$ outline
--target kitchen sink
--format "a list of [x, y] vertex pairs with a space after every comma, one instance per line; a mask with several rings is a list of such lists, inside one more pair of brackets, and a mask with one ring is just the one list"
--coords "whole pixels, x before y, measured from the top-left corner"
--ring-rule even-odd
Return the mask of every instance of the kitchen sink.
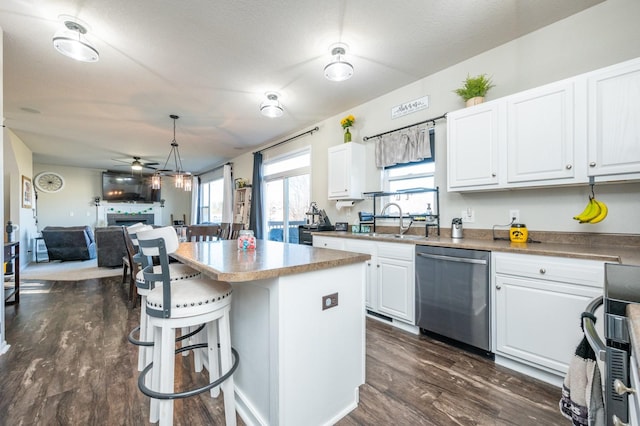
[[371, 237], [374, 237], [394, 239], [418, 240], [422, 240], [428, 238], [420, 235], [410, 234], [400, 234], [382, 233], [378, 233], [372, 232], [374, 233], [365, 233], [360, 235]]

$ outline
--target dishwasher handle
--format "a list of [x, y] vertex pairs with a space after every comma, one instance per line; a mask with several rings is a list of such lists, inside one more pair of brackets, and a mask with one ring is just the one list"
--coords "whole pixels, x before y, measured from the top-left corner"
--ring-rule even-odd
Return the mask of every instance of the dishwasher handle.
[[478, 264], [485, 265], [488, 263], [487, 260], [481, 259], [466, 258], [444, 255], [440, 255], [421, 253], [417, 253], [417, 256], [432, 259], [448, 261], [454, 262], [465, 263]]
[[582, 325], [585, 337], [594, 351], [597, 359], [604, 361], [606, 360], [606, 347], [605, 345], [598, 335], [595, 326], [594, 316], [596, 309], [603, 305], [603, 296], [598, 296], [591, 301], [587, 306], [585, 313], [591, 315], [582, 315]]

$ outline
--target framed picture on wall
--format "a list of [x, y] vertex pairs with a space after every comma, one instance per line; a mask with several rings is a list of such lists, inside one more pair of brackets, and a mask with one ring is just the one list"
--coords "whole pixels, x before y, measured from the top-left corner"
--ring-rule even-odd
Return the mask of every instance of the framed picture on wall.
[[32, 208], [33, 202], [33, 192], [32, 183], [31, 179], [23, 175], [22, 178], [22, 208]]

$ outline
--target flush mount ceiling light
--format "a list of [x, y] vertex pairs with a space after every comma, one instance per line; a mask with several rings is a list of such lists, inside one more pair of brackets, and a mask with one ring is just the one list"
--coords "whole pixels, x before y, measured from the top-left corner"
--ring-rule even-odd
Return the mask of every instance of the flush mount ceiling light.
[[86, 27], [74, 20], [64, 18], [64, 24], [65, 28], [57, 32], [53, 38], [53, 44], [55, 49], [62, 54], [79, 61], [88, 62], [96, 62], [99, 58], [99, 53], [93, 46], [84, 36], [87, 32]]
[[350, 63], [342, 60], [341, 56], [346, 54], [346, 45], [342, 44], [337, 44], [332, 47], [331, 54], [333, 57], [333, 61], [324, 67], [324, 75], [328, 80], [337, 82], [346, 80], [353, 76], [354, 68]]
[[[183, 171], [183, 168], [179, 151], [179, 146], [176, 140], [175, 134], [176, 132], [176, 121], [180, 117], [171, 113], [170, 118], [173, 119], [173, 138], [171, 142], [171, 150], [165, 162], [163, 169], [157, 170], [152, 177], [151, 185], [153, 189], [160, 189], [161, 185], [161, 176], [166, 175], [173, 176], [175, 187], [187, 191], [192, 191], [192, 184], [191, 173]], [[166, 169], [173, 157], [174, 167], [173, 169]]]
[[279, 117], [283, 115], [283, 109], [278, 99], [278, 95], [273, 92], [268, 92], [265, 94], [267, 99], [260, 105], [260, 110], [262, 114], [267, 117], [274, 118]]

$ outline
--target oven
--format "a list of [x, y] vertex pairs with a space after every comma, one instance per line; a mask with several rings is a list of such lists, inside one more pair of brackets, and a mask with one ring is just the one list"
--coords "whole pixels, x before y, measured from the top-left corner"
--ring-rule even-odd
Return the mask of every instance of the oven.
[[593, 314], [600, 306], [604, 307], [604, 343], [596, 331], [594, 321], [587, 317], [582, 318], [585, 335], [596, 355], [597, 359], [604, 362], [606, 367], [603, 380], [606, 425], [610, 426], [623, 424], [629, 422], [629, 397], [626, 392], [626, 387], [630, 385], [630, 357], [631, 347], [626, 318], [626, 306], [631, 303], [640, 303], [640, 267], [636, 266], [606, 263], [605, 268], [605, 275], [604, 296], [592, 300], [587, 307], [586, 311]]

